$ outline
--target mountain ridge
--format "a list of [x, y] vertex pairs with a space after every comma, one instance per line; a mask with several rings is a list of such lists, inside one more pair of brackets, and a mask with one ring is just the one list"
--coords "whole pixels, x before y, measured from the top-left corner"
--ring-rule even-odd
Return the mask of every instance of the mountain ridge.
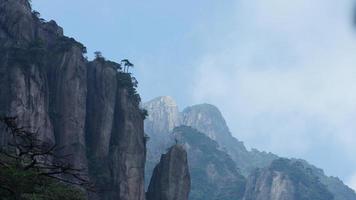
[[[190, 126], [195, 129], [204, 134], [215, 141], [219, 144], [219, 149], [228, 153], [231, 159], [235, 161], [237, 168], [247, 179], [257, 168], [262, 169], [269, 167], [273, 161], [280, 158], [280, 157], [272, 153], [262, 152], [255, 149], [247, 150], [243, 143], [234, 137], [229, 130], [221, 113], [218, 108], [210, 104], [199, 104], [194, 106], [190, 106], [184, 109], [180, 113], [181, 125], [186, 126]], [[352, 200], [356, 199], [356, 195], [354, 191], [339, 180], [332, 177], [326, 176], [322, 170], [314, 166], [303, 160], [297, 159], [292, 159], [290, 161], [297, 160], [304, 164], [304, 167], [310, 169], [314, 175], [320, 179], [323, 185], [326, 185], [328, 189], [335, 196], [335, 200]], [[169, 137], [168, 142], [173, 143], [175, 138], [172, 138], [172, 130], [166, 129], [160, 137], [164, 139], [164, 135]], [[156, 108], [152, 107], [144, 107], [148, 110], [148, 114], [153, 113], [163, 108]], [[146, 133], [150, 136], [152, 130], [145, 129]], [[152, 121], [149, 123], [162, 123], [162, 121]], [[146, 167], [146, 176], [149, 176], [149, 171]], [[148, 102], [153, 103], [155, 99]], [[194, 194], [194, 187], [192, 191]], [[160, 116], [164, 118], [164, 115]], [[153, 154], [151, 157], [155, 157]]]

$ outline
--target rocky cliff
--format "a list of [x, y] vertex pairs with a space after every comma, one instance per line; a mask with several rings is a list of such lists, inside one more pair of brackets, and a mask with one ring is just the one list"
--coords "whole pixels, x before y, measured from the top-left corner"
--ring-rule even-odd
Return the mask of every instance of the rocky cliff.
[[173, 98], [168, 96], [161, 96], [163, 97], [158, 97], [150, 101], [143, 104], [143, 107], [147, 110], [151, 112], [145, 121], [145, 131], [152, 133], [151, 136], [152, 138], [154, 135], [163, 136], [169, 132], [173, 130], [173, 129], [181, 124], [181, 116], [177, 104]]
[[[84, 46], [73, 39], [63, 35], [63, 30], [53, 21], [47, 22], [39, 18], [38, 13], [31, 10], [31, 6], [27, 0], [0, 0], [0, 114], [4, 116], [17, 116], [22, 126], [31, 127], [34, 131], [38, 131], [40, 138], [60, 147], [57, 153], [59, 155], [69, 155], [68, 160], [75, 168], [86, 169], [96, 186], [106, 191], [95, 195], [91, 195], [92, 198], [100, 199], [145, 200], [144, 189], [145, 139], [144, 140], [143, 121], [144, 117], [139, 106], [139, 97], [136, 93], [129, 74], [117, 71], [118, 65], [101, 58], [89, 63], [83, 56], [86, 50]], [[0, 141], [5, 145], [7, 139], [4, 134], [0, 134]]]
[[187, 153], [181, 145], [176, 145], [171, 147], [166, 154], [162, 155], [161, 159], [159, 163], [155, 168], [153, 174], [150, 184], [148, 188], [147, 196], [147, 200], [188, 200], [190, 189], [190, 176], [189, 172], [188, 163]]
[[312, 173], [309, 168], [305, 168], [301, 162], [297, 162], [286, 159], [277, 159], [267, 168], [257, 170], [251, 174], [248, 180], [244, 197], [244, 200], [299, 200], [303, 199], [318, 200], [331, 200], [335, 198], [323, 183], [320, 182], [319, 178]]
[[145, 142], [143, 132], [143, 119], [142, 112], [138, 107], [138, 101], [132, 93], [131, 78], [129, 74], [121, 73], [116, 73], [117, 64], [102, 59], [98, 59], [88, 64], [88, 87], [87, 106], [86, 129], [86, 135], [87, 153], [89, 160], [89, 171], [98, 188], [106, 192], [100, 193], [101, 199], [144, 199], [144, 185], [143, 183], [145, 159]]

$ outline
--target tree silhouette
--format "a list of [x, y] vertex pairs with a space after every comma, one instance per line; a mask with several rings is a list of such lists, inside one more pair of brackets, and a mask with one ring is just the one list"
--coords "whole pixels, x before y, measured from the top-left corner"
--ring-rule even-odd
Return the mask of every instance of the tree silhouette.
[[128, 59], [125, 59], [121, 60], [121, 62], [124, 67], [124, 72], [128, 73], [129, 71], [130, 66], [132, 69], [134, 67], [134, 63], [133, 65]]
[[138, 86], [138, 82], [136, 78], [134, 77], [131, 78], [132, 80], [133, 87], [137, 88]]
[[94, 54], [96, 59], [102, 59], [103, 57], [101, 52], [99, 51], [95, 51]]
[[[62, 156], [56, 155], [56, 151], [60, 149], [56, 145], [40, 140], [37, 132], [28, 131], [28, 128], [18, 126], [17, 119], [16, 117], [0, 117], [0, 125], [5, 128], [2, 132], [9, 142], [0, 148], [0, 166], [4, 171], [15, 168], [18, 172], [32, 174], [36, 177], [42, 177], [57, 180], [72, 185], [83, 187], [89, 190], [93, 190], [93, 186], [89, 181], [86, 174], [83, 173], [85, 169], [77, 169], [70, 163], [69, 163], [66, 158], [71, 155]], [[7, 182], [0, 177], [0, 186], [5, 187], [12, 193], [18, 193], [18, 191], [10, 191], [17, 188], [6, 187]], [[31, 183], [41, 185], [42, 183], [35, 180]], [[21, 183], [13, 183], [21, 185], [22, 184]]]
[[121, 64], [116, 63], [115, 65], [114, 65], [116, 70], [119, 71], [123, 70], [122, 69]]

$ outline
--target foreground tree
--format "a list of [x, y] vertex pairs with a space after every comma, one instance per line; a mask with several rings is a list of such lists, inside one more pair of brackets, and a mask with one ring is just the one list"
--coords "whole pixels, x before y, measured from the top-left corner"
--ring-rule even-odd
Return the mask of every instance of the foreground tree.
[[36, 132], [29, 131], [24, 127], [19, 127], [16, 118], [5, 117], [0, 119], [0, 125], [5, 128], [0, 134], [4, 134], [3, 137], [7, 139], [8, 143], [0, 148], [0, 195], [1, 199], [10, 200], [40, 200], [44, 199], [55, 200], [79, 200], [86, 199], [82, 188], [93, 189], [84, 172], [84, 169], [75, 169], [66, 159], [67, 156], [58, 156], [54, 153], [59, 149], [55, 145], [39, 140]]

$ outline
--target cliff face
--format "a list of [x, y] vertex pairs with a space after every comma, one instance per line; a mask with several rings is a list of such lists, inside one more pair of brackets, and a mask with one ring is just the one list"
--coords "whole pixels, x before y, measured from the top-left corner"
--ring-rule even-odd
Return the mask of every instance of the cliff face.
[[0, 7], [1, 13], [0, 21], [2, 32], [0, 40], [2, 56], [1, 63], [2, 78], [0, 83], [3, 93], [1, 93], [1, 114], [18, 117], [23, 126], [27, 126], [39, 130], [39, 134], [42, 139], [53, 142], [62, 147], [60, 154], [69, 154], [73, 155], [69, 159], [75, 167], [82, 168], [86, 166], [85, 149], [85, 142], [84, 137], [85, 133], [84, 126], [86, 111], [86, 96], [87, 91], [86, 74], [86, 64], [82, 54], [82, 45], [76, 42], [67, 42], [65, 46], [61, 43], [70, 40], [62, 35], [62, 29], [56, 25], [53, 21], [46, 23], [37, 18], [36, 14], [32, 13], [29, 3], [24, 0], [19, 1], [11, 0], [1, 1]]
[[154, 99], [144, 104], [143, 106], [150, 114], [145, 121], [145, 130], [153, 134], [150, 135], [163, 135], [168, 133], [181, 124], [181, 118], [178, 107], [175, 101], [172, 97], [167, 96], [163, 96]]
[[166, 154], [162, 155], [161, 159], [159, 163], [155, 168], [153, 174], [150, 184], [148, 188], [147, 196], [147, 200], [188, 200], [189, 193], [190, 189], [190, 176], [189, 172], [188, 165], [187, 153], [181, 145], [175, 145], [169, 149], [169, 150]]
[[132, 85], [125, 85], [125, 79], [130, 81], [131, 77], [127, 74], [121, 73], [117, 73], [115, 63], [98, 59], [88, 64], [88, 88], [87, 105], [86, 132], [87, 152], [89, 160], [89, 171], [93, 179], [101, 190], [108, 191], [99, 195], [102, 199], [144, 199], [144, 187], [143, 183], [145, 159], [145, 144], [143, 134], [143, 116], [134, 97], [129, 93], [132, 89]]
[[325, 200], [333, 200], [334, 196], [330, 192], [325, 185], [320, 182], [319, 178], [312, 173], [311, 172], [310, 168], [305, 168], [301, 162], [284, 159], [277, 159], [267, 168], [257, 170], [252, 174], [250, 176], [247, 183], [244, 200], [297, 200], [302, 199]]
[[182, 113], [183, 117], [183, 123], [184, 125], [193, 127], [202, 132], [212, 139], [221, 143], [222, 143], [231, 138], [231, 134], [221, 113], [215, 106], [208, 104], [201, 104], [199, 105], [192, 106], [184, 109]]
[[252, 175], [250, 177], [247, 183], [247, 188], [244, 200], [295, 200], [295, 191], [294, 186], [292, 182], [286, 174], [280, 172], [276, 172], [267, 170], [263, 171], [259, 171]]
[[[85, 47], [73, 39], [63, 36], [63, 30], [53, 21], [47, 22], [38, 18], [38, 14], [32, 11], [27, 0], [0, 0], [0, 114], [4, 116], [17, 116], [22, 125], [37, 130], [41, 139], [56, 144], [59, 148], [57, 155], [69, 155], [68, 160], [75, 168], [88, 169], [89, 175], [98, 187], [105, 188], [105, 194], [100, 194], [93, 198], [105, 199], [144, 200], [144, 179], [145, 147], [143, 127], [143, 117], [139, 104], [139, 98], [136, 94], [129, 74], [116, 71], [117, 64], [101, 59], [89, 62], [83, 57]], [[0, 133], [0, 140], [2, 145], [6, 144], [6, 136]], [[99, 164], [102, 168], [98, 169]]]

